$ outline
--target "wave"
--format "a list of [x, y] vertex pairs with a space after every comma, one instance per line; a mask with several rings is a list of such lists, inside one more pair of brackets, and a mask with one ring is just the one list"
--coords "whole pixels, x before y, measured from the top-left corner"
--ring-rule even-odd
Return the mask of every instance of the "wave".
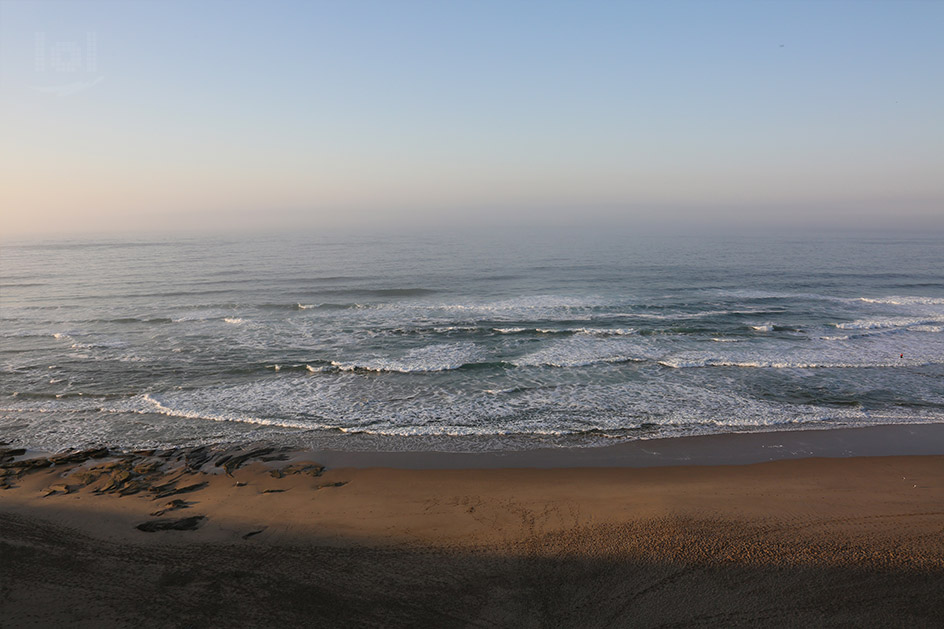
[[[318, 379], [275, 380], [244, 385], [215, 386], [185, 391], [154, 392], [117, 399], [72, 399], [4, 400], [0, 413], [49, 413], [55, 416], [38, 422], [57, 421], [55, 435], [86, 435], [104, 430], [114, 439], [128, 438], [128, 423], [86, 417], [63, 420], [68, 413], [157, 414], [183, 421], [147, 420], [130, 424], [146, 427], [141, 434], [148, 438], [148, 422], [161, 421], [161, 438], [169, 444], [184, 435], [219, 436], [222, 428], [200, 427], [200, 422], [231, 422], [267, 427], [273, 431], [254, 433], [260, 438], [289, 434], [293, 439], [302, 431], [327, 431], [353, 434], [427, 437], [520, 435], [525, 437], [590, 435], [632, 438], [711, 433], [798, 426], [861, 425], [883, 423], [924, 423], [944, 419], [944, 406], [874, 411], [858, 407], [788, 403], [754, 398], [727, 389], [719, 390], [657, 380], [596, 385], [568, 385], [533, 387], [509, 387], [459, 394], [433, 387], [389, 392], [382, 402], [359, 385], [375, 379], [346, 380], [352, 387], [325, 384]], [[232, 434], [245, 434], [235, 425]]]
[[[301, 429], [308, 430], [319, 427], [326, 428], [326, 426], [314, 426], [308, 421], [235, 415], [227, 413], [214, 413], [183, 409], [176, 409], [168, 407], [158, 400], [153, 398], [150, 394], [146, 394], [141, 398], [153, 407], [151, 409], [137, 410], [122, 410], [113, 412], [129, 412], [140, 414], [151, 412], [173, 417], [224, 422], [237, 422], [268, 426]], [[108, 412], [106, 408], [101, 410]]]
[[911, 367], [944, 364], [944, 360], [931, 360], [917, 361], [898, 359], [881, 362], [866, 362], [818, 361], [808, 362], [804, 361], [748, 360], [739, 361], [715, 357], [689, 359], [668, 357], [658, 360], [658, 364], [674, 369], [717, 367], [776, 369], [847, 369]]
[[725, 290], [713, 291], [714, 294], [751, 300], [789, 300], [804, 299], [808, 300], [840, 302], [847, 301], [847, 299], [842, 297], [812, 293], [771, 291], [763, 290], [741, 289], [739, 290]]
[[251, 304], [221, 303], [215, 304], [202, 304], [198, 306], [192, 306], [195, 308], [216, 308], [222, 310], [231, 310], [237, 308], [242, 308], [247, 306], [264, 310], [283, 311], [318, 310], [341, 310], [360, 309], [369, 307], [367, 305], [355, 302], [325, 302], [313, 303], [291, 302], [263, 302], [265, 303]]
[[833, 324], [837, 329], [848, 330], [872, 330], [895, 329], [911, 328], [917, 326], [926, 326], [938, 324], [944, 322], [944, 316], [928, 316], [924, 317], [895, 317], [880, 319], [863, 319], [847, 322]]
[[261, 368], [263, 371], [320, 373], [324, 372], [335, 371], [327, 361], [311, 361], [306, 363], [290, 363], [292, 364], [277, 363], [267, 364], [260, 367], [251, 367], [243, 369], [232, 369], [227, 372], [231, 373], [249, 374], [256, 373]]
[[575, 335], [598, 336], [604, 337], [609, 336], [626, 336], [639, 334], [639, 331], [633, 328], [589, 328], [585, 327], [573, 328], [548, 328], [526, 327], [506, 327], [504, 328], [490, 328], [490, 331], [500, 334], [529, 334], [552, 335]]
[[148, 324], [163, 324], [172, 323], [174, 319], [163, 317], [146, 318], [132, 317], [118, 317], [120, 318], [106, 319], [93, 319], [85, 321], [77, 321], [77, 323], [98, 323], [131, 324], [137, 324], [141, 323]]
[[645, 362], [647, 359], [635, 356], [623, 355], [615, 355], [611, 356], [607, 356], [580, 358], [564, 358], [566, 357], [540, 359], [533, 356], [523, 359], [512, 360], [511, 364], [517, 367], [543, 367], [572, 368], [590, 366], [595, 364], [608, 363], [615, 364], [637, 362]]
[[626, 311], [599, 316], [602, 318], [633, 318], [663, 321], [667, 320], [671, 321], [719, 317], [738, 315], [782, 314], [783, 310], [778, 308], [761, 308], [759, 309], [721, 309], [690, 312], [679, 312], [657, 313]]
[[939, 333], [944, 331], [944, 326], [938, 325], [911, 325], [913, 326], [886, 328], [870, 328], [862, 329], [857, 332], [843, 335], [828, 335], [820, 336], [819, 339], [827, 341], [845, 341], [857, 339], [873, 339], [885, 336], [902, 334], [915, 332], [918, 333]]
[[291, 309], [292, 310], [341, 310], [362, 309], [369, 306], [354, 302], [344, 303], [326, 302], [314, 304], [303, 304], [299, 302], [294, 305], [271, 304], [270, 307]]
[[868, 298], [864, 297], [858, 298], [858, 301], [869, 303], [897, 305], [919, 305], [923, 306], [944, 305], [944, 298], [917, 296], [889, 296], [885, 297]]
[[453, 345], [435, 345], [411, 350], [402, 357], [398, 358], [379, 357], [351, 362], [332, 361], [331, 365], [341, 371], [412, 373], [450, 371], [480, 363], [485, 353], [477, 346], [471, 343], [461, 343]]
[[573, 337], [524, 356], [510, 359], [509, 363], [517, 367], [547, 367], [570, 368], [581, 367], [601, 363], [613, 363], [642, 362], [648, 359], [640, 354], [640, 348], [615, 339], [606, 340]]
[[458, 312], [484, 318], [493, 317], [503, 320], [507, 318], [528, 320], [551, 319], [563, 312], [574, 318], [575, 313], [579, 314], [578, 319], [583, 319], [588, 311], [614, 306], [613, 302], [600, 297], [572, 297], [557, 295], [532, 295], [494, 301], [459, 303], [432, 303], [422, 304], [426, 308], [448, 312]]
[[31, 282], [0, 282], [0, 289], [15, 288], [40, 287], [49, 285], [47, 283]]
[[232, 324], [241, 324], [245, 322], [245, 320], [241, 318], [237, 317], [224, 317], [223, 320], [224, 322]]

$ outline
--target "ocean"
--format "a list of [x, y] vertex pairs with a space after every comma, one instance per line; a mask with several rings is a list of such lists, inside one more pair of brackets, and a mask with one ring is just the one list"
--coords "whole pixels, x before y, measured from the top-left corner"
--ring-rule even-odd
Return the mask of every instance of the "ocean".
[[523, 228], [442, 233], [321, 233], [225, 238], [117, 238], [6, 242], [0, 250], [0, 440], [45, 451], [101, 445], [132, 448], [262, 440], [302, 447], [360, 450], [478, 451], [602, 445], [628, 440], [703, 434], [944, 421], [944, 237], [939, 233], [642, 233], [628, 229]]

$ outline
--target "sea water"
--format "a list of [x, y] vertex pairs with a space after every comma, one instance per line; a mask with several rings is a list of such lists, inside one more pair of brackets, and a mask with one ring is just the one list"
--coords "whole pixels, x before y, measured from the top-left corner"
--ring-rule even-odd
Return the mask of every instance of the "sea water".
[[698, 434], [944, 421], [944, 239], [941, 234], [824, 233], [642, 234], [632, 230], [522, 229], [496, 231], [332, 234], [223, 238], [115, 238], [7, 242], [0, 251], [0, 440], [50, 450], [99, 444], [128, 448], [261, 439], [294, 445], [351, 449], [468, 451], [556, 446], [593, 446], [625, 440]]

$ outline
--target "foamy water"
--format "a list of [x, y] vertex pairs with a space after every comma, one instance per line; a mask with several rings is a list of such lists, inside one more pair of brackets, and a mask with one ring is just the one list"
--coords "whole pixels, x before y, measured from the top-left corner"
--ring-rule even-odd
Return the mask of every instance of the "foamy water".
[[610, 443], [615, 440], [738, 431], [944, 421], [944, 256], [940, 239], [931, 236], [762, 238], [729, 237], [654, 239], [625, 234], [545, 233], [517, 236], [480, 234], [474, 237], [307, 238], [219, 241], [70, 242], [8, 245], [0, 253], [0, 439], [49, 450], [98, 443], [127, 447], [254, 439], [339, 448], [471, 450]]

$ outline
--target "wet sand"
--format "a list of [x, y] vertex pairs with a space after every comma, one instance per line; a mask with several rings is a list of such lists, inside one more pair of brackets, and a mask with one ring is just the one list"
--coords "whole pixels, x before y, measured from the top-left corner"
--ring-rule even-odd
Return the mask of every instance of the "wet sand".
[[246, 446], [236, 449], [81, 455], [47, 466], [23, 468], [22, 455], [6, 457], [0, 503], [0, 622], [4, 627], [35, 626], [457, 626], [941, 626], [944, 617], [944, 455], [796, 459], [745, 465], [483, 469], [322, 468], [312, 455]]

